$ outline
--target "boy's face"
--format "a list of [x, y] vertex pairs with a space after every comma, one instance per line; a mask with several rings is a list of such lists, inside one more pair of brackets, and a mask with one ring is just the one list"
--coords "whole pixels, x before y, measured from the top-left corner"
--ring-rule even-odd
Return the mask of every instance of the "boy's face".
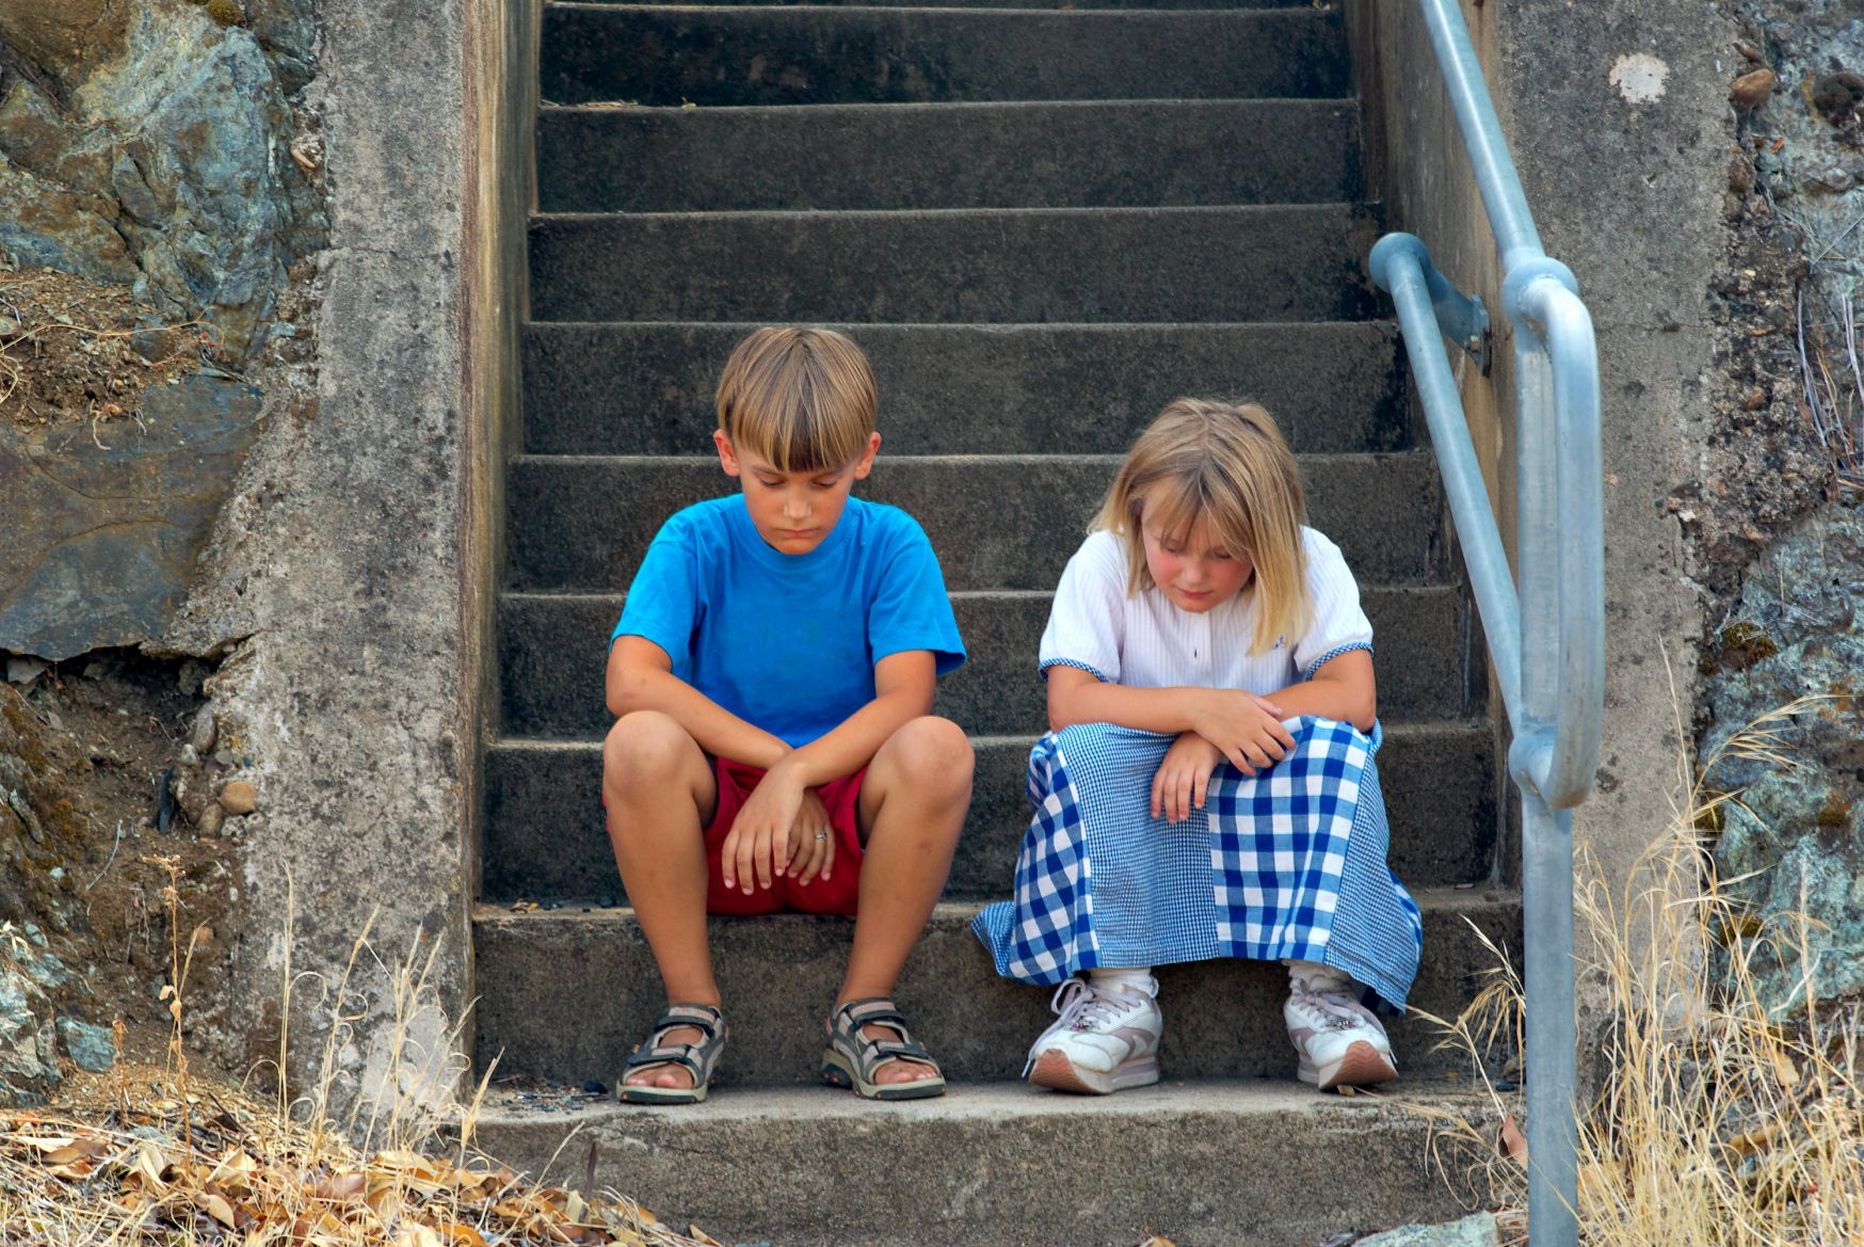
[[1201, 517], [1188, 534], [1168, 534], [1144, 519], [1143, 507], [1140, 521], [1148, 569], [1155, 583], [1175, 606], [1192, 613], [1205, 613], [1236, 596], [1247, 584], [1253, 572], [1253, 564], [1246, 552], [1227, 550]]
[[739, 453], [722, 430], [713, 434], [723, 471], [740, 480], [750, 517], [763, 541], [782, 554], [804, 555], [816, 548], [831, 532], [841, 517], [854, 482], [868, 477], [881, 441], [879, 433], [872, 433], [864, 453], [854, 461], [839, 468], [812, 472], [781, 472], [757, 454]]

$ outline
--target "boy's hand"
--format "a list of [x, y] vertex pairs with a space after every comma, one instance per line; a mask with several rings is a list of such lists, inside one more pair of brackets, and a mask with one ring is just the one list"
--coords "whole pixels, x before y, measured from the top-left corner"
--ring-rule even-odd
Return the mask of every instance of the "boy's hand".
[[1245, 775], [1254, 776], [1258, 769], [1267, 769], [1282, 758], [1294, 744], [1293, 735], [1279, 722], [1283, 715], [1281, 707], [1265, 698], [1244, 692], [1227, 690], [1204, 690], [1193, 707], [1193, 726], [1195, 733], [1215, 745], [1229, 762]]
[[786, 873], [804, 886], [819, 876], [825, 879], [830, 877], [835, 853], [835, 837], [828, 813], [817, 792], [812, 789], [806, 791], [791, 831], [790, 842], [792, 855]]
[[1150, 810], [1153, 817], [1164, 816], [1169, 823], [1175, 824], [1189, 818], [1194, 808], [1201, 810], [1205, 805], [1209, 777], [1225, 756], [1220, 749], [1193, 731], [1180, 734], [1165, 756], [1152, 784]]
[[726, 887], [740, 887], [747, 896], [759, 887], [769, 890], [775, 877], [789, 868], [792, 833], [807, 792], [795, 774], [780, 763], [767, 771], [738, 813], [721, 851], [721, 871]]

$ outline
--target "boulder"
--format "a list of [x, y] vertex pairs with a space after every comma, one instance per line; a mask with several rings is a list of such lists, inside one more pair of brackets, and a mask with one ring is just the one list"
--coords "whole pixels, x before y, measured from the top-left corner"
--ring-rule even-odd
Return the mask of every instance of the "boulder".
[[[1768, 1007], [1779, 1012], [1802, 1004], [1801, 981], [1809, 981], [1815, 998], [1829, 999], [1864, 991], [1864, 512], [1829, 503], [1767, 550], [1745, 583], [1738, 606], [1705, 659], [1705, 692], [1711, 720], [1701, 743], [1707, 787], [1740, 796], [1722, 805], [1715, 861], [1731, 892], [1774, 939], [1755, 960], [1756, 982]], [[1770, 723], [1772, 751], [1729, 749], [1731, 740], [1751, 724], [1804, 697], [1801, 712]], [[1802, 938], [1811, 964], [1801, 958]]]

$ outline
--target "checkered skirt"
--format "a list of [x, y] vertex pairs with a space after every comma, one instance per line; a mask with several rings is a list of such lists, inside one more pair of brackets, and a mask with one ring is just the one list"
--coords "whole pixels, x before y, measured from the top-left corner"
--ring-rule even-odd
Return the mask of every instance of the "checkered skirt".
[[1174, 738], [1106, 724], [1076, 725], [1045, 736], [1032, 751], [1026, 780], [1035, 815], [1023, 841], [1015, 877], [1015, 900], [986, 906], [972, 925], [1004, 976], [1035, 984], [1054, 984], [1092, 966], [1152, 966], [1225, 957], [1310, 960], [1335, 967], [1372, 989], [1391, 1007], [1402, 1009], [1418, 966], [1423, 931], [1417, 906], [1387, 865], [1388, 829], [1373, 756], [1381, 739], [1332, 720], [1303, 717], [1287, 721], [1296, 747], [1270, 769], [1248, 778], [1225, 763], [1211, 777], [1205, 810], [1174, 826], [1148, 812], [1151, 782]]

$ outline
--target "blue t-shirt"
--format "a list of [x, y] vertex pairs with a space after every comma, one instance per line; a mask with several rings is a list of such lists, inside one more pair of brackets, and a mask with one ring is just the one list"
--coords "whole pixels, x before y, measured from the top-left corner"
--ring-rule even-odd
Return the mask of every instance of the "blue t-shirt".
[[631, 585], [612, 639], [634, 634], [656, 643], [672, 658], [672, 673], [733, 714], [799, 747], [827, 733], [876, 697], [874, 664], [889, 655], [912, 650], [932, 650], [939, 676], [961, 667], [966, 657], [936, 557], [920, 524], [899, 508], [851, 497], [834, 528], [813, 551], [798, 556], [780, 553], [760, 538], [740, 494], [698, 503], [673, 514], [656, 534]]

